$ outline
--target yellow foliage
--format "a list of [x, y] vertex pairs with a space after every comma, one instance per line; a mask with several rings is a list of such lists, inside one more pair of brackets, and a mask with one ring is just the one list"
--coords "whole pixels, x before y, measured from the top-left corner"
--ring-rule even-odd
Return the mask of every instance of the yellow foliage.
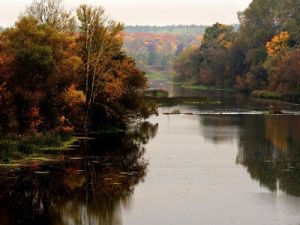
[[76, 89], [75, 85], [72, 85], [66, 90], [65, 95], [65, 101], [71, 106], [83, 104], [86, 100], [85, 94], [81, 91], [76, 90]]
[[267, 51], [269, 56], [273, 56], [277, 54], [283, 49], [287, 47], [287, 42], [290, 36], [288, 32], [286, 31], [284, 31], [279, 34], [274, 36], [271, 40], [270, 42], [267, 42], [266, 47]]
[[69, 167], [71, 168], [67, 168], [65, 172], [66, 176], [65, 174], [64, 182], [70, 190], [74, 190], [80, 188], [86, 183], [86, 179], [81, 172], [79, 172], [77, 168], [75, 168]]
[[230, 41], [223, 40], [221, 43], [221, 45], [227, 49], [230, 49], [233, 45], [234, 44]]

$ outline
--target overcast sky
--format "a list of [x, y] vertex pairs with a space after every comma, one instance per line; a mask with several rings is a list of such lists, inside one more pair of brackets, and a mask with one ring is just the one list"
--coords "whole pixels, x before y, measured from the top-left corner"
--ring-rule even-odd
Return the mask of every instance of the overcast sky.
[[[237, 12], [245, 9], [250, 4], [251, 0], [84, 0], [64, 0], [64, 4], [68, 7], [74, 9], [80, 4], [84, 3], [103, 6], [106, 10], [107, 15], [111, 18], [123, 22], [128, 25], [145, 24], [155, 25], [178, 24], [199, 24], [210, 25], [216, 22], [219, 22], [228, 24], [237, 23]], [[20, 12], [24, 10], [25, 6], [31, 3], [31, 0], [0, 0], [0, 25], [8, 26], [13, 24]]]

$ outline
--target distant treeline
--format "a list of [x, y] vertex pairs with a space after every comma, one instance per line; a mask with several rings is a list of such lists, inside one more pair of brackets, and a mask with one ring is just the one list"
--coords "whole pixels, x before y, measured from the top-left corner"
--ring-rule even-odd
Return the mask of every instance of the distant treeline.
[[300, 0], [253, 0], [247, 9], [239, 14], [240, 27], [236, 32], [234, 27], [217, 23], [212, 26], [206, 28], [201, 46], [195, 49], [189, 47], [177, 57], [174, 63], [174, 68], [177, 73], [176, 79], [189, 83], [212, 86], [227, 87], [249, 92], [256, 90], [253, 94], [258, 97], [278, 97], [283, 96], [286, 100], [289, 96], [296, 97], [300, 95]]
[[163, 33], [179, 35], [197, 35], [202, 34], [204, 33], [207, 26], [203, 25], [173, 25], [161, 26], [157, 26], [143, 25], [145, 26], [139, 25], [135, 25], [137, 26], [126, 26], [125, 28], [125, 32], [132, 33], [136, 33], [140, 32], [145, 33], [157, 33], [161, 34]]
[[185, 48], [190, 47], [197, 48], [201, 42], [203, 33], [205, 32], [206, 26], [204, 25], [171, 25], [167, 26], [125, 26], [125, 49], [135, 60], [140, 68], [146, 71], [160, 70], [163, 71], [170, 71], [174, 58], [180, 54]]
[[124, 39], [125, 41], [124, 48], [128, 53], [128, 54], [134, 58], [139, 68], [145, 71], [170, 71], [172, 63], [175, 57], [179, 55], [186, 47], [192, 47], [196, 48], [201, 44], [202, 35], [186, 35], [183, 37], [178, 35], [163, 33], [125, 33]]

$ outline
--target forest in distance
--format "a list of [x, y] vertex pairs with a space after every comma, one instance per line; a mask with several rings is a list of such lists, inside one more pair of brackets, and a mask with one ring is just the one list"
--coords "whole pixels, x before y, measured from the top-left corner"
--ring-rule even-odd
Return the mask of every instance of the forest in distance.
[[149, 73], [152, 72], [158, 72], [166, 74], [172, 73], [173, 62], [178, 55], [185, 49], [191, 47], [195, 48], [199, 47], [205, 31], [206, 26], [202, 25], [174, 25], [170, 26], [125, 26], [124, 35], [124, 48], [128, 54], [134, 58], [137, 65], [137, 67]]

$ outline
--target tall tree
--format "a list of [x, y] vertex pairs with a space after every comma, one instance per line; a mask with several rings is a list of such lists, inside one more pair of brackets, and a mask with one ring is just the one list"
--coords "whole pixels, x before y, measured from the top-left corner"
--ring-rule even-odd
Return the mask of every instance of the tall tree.
[[24, 15], [25, 16], [31, 16], [35, 18], [38, 22], [40, 24], [46, 24], [52, 27], [53, 27], [59, 31], [71, 31], [71, 32], [75, 31], [76, 26], [76, 22], [74, 16], [72, 16], [72, 12], [68, 10], [66, 10], [62, 3], [62, 0], [34, 0], [32, 4], [26, 8]]
[[37, 20], [32, 17], [23, 17], [16, 23], [16, 27], [8, 30], [4, 34], [6, 38], [8, 48], [6, 50], [12, 57], [10, 69], [12, 74], [8, 84], [8, 89], [12, 92], [15, 105], [18, 124], [20, 132], [42, 128], [47, 129], [52, 129], [59, 125], [59, 119], [63, 114], [63, 107], [64, 103], [63, 98], [66, 89], [72, 84], [76, 77], [76, 73], [81, 61], [76, 55], [75, 42], [75, 38], [66, 33], [62, 33], [45, 24], [39, 24]]
[[[80, 22], [80, 34], [78, 39], [78, 43], [80, 50], [80, 55], [83, 61], [82, 72], [82, 77], [81, 84], [86, 96], [86, 108], [84, 128], [86, 131], [90, 126], [91, 119], [97, 123], [112, 120], [124, 122], [129, 114], [134, 115], [140, 114], [139, 107], [131, 108], [127, 101], [125, 101], [127, 94], [131, 93], [134, 101], [139, 99], [141, 107], [144, 107], [140, 97], [141, 91], [146, 88], [146, 79], [143, 73], [137, 69], [133, 60], [129, 58], [122, 49], [123, 43], [122, 35], [123, 29], [123, 25], [114, 21], [109, 20], [105, 17], [103, 8], [99, 7], [93, 7], [86, 5], [81, 5], [77, 10], [77, 15]], [[133, 77], [140, 82], [133, 82]], [[134, 93], [140, 93], [135, 96]]]

